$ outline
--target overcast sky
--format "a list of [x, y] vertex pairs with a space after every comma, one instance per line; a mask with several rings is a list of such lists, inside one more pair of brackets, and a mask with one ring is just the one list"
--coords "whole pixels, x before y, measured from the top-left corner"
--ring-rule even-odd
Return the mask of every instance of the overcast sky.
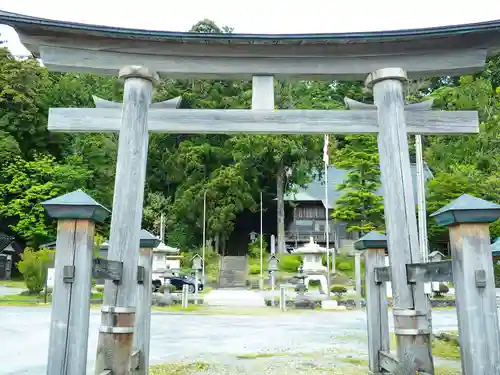
[[[228, 25], [234, 28], [236, 33], [311, 33], [334, 32], [373, 31], [428, 27], [478, 22], [500, 19], [500, 0], [488, 0], [461, 1], [453, 0], [352, 0], [348, 1], [330, 0], [252, 0], [248, 1], [228, 0], [98, 0], [0, 0], [0, 10], [53, 19], [104, 25], [170, 31], [186, 31], [198, 21], [204, 18], [212, 19], [220, 26]], [[0, 25], [0, 32], [14, 54], [18, 55], [27, 53], [12, 28]]]

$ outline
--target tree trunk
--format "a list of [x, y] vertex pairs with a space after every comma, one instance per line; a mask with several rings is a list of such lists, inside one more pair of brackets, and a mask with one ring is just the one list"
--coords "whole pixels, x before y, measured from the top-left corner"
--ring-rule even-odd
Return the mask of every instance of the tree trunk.
[[215, 249], [217, 254], [224, 255], [220, 253], [220, 241], [219, 243], [220, 236], [218, 232], [215, 236]]
[[285, 223], [284, 200], [285, 171], [283, 163], [281, 162], [278, 167], [277, 178], [277, 228], [278, 232], [277, 241], [277, 253], [281, 254], [285, 253]]

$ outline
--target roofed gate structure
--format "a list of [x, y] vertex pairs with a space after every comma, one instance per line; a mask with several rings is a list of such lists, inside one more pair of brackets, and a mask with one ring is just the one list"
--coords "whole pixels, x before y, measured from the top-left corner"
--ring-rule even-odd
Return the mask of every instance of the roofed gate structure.
[[[130, 374], [128, 358], [131, 354], [130, 316], [134, 314], [136, 275], [149, 132], [287, 134], [369, 133], [378, 135], [391, 272], [398, 357], [382, 364], [377, 356], [370, 361], [371, 373], [383, 373], [388, 365], [414, 366], [426, 373], [434, 374], [430, 343], [431, 333], [429, 309], [422, 282], [407, 283], [405, 265], [420, 262], [415, 208], [413, 202], [407, 134], [469, 134], [478, 132], [478, 117], [475, 111], [454, 112], [418, 110], [404, 104], [403, 86], [408, 78], [454, 75], [481, 71], [488, 55], [497, 52], [500, 45], [500, 21], [450, 27], [370, 33], [283, 35], [204, 34], [139, 30], [69, 23], [0, 12], [0, 22], [14, 27], [20, 36], [22, 43], [52, 71], [85, 72], [108, 75], [119, 75], [125, 82], [123, 108], [67, 109], [50, 109], [48, 130], [63, 132], [120, 132], [108, 259], [123, 262], [122, 283], [106, 282], [102, 320], [96, 364], [95, 373]], [[152, 88], [159, 75], [174, 78], [253, 79], [252, 110], [188, 110], [151, 107]], [[274, 78], [317, 80], [363, 80], [373, 90], [375, 106], [368, 108], [354, 104], [353, 111], [303, 110], [274, 110]], [[52, 375], [66, 374], [61, 364], [51, 364]]]

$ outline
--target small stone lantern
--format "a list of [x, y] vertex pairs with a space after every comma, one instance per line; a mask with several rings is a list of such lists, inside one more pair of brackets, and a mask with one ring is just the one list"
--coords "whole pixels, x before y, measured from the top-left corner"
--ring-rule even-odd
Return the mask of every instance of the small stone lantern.
[[195, 304], [198, 304], [199, 281], [199, 273], [202, 269], [202, 258], [199, 254], [195, 254], [195, 255], [192, 259], [192, 270], [194, 271], [195, 277]]
[[164, 294], [163, 299], [164, 297], [165, 302], [169, 303], [171, 301], [171, 297], [170, 293], [169, 288], [171, 282], [170, 279], [173, 275], [173, 273], [168, 265], [165, 271], [162, 275], [162, 277], [164, 280]]
[[269, 259], [269, 263], [268, 270], [269, 273], [279, 271], [278, 264], [279, 260], [277, 259], [276, 255], [272, 254]]

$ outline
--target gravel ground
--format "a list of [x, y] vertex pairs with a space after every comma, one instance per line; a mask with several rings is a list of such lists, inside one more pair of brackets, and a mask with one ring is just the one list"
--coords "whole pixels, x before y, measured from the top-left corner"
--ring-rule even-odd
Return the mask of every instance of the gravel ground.
[[[360, 373], [358, 365], [366, 369], [367, 352], [365, 312], [353, 310], [346, 312], [327, 312], [313, 311], [278, 314], [242, 315], [195, 315], [152, 312], [151, 365], [170, 363], [178, 365], [182, 363], [204, 362], [216, 364], [215, 370], [194, 373], [232, 374], [335, 374], [356, 375]], [[0, 307], [0, 375], [45, 375], [48, 346], [50, 308], [36, 307]], [[90, 314], [89, 361], [88, 374], [91, 374], [96, 351], [97, 335], [100, 319], [99, 310], [92, 310]], [[456, 314], [454, 310], [433, 311], [433, 326], [435, 330], [456, 330]], [[337, 372], [331, 368], [339, 368]]]

